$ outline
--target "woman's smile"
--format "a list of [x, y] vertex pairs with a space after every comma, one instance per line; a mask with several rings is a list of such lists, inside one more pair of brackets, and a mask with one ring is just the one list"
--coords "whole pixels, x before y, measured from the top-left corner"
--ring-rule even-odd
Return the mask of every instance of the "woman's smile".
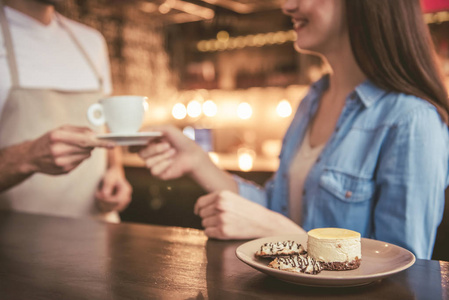
[[292, 18], [293, 26], [293, 28], [297, 31], [298, 31], [303, 28], [309, 23], [308, 19], [304, 18]]

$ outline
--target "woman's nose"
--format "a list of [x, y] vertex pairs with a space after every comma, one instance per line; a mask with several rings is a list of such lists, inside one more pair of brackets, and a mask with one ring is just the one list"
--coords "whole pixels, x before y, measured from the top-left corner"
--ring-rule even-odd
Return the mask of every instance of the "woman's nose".
[[295, 12], [298, 7], [298, 0], [285, 0], [282, 6], [283, 13], [286, 14], [291, 14]]

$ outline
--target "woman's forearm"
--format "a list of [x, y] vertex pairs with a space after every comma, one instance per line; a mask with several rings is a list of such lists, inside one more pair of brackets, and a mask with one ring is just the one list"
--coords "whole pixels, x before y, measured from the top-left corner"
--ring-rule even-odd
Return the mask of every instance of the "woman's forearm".
[[197, 163], [197, 167], [192, 170], [190, 176], [208, 192], [213, 192], [217, 191], [228, 190], [238, 194], [238, 184], [233, 178], [231, 174], [221, 169], [216, 165], [212, 161], [209, 157], [207, 153], [201, 151], [201, 155], [198, 159]]

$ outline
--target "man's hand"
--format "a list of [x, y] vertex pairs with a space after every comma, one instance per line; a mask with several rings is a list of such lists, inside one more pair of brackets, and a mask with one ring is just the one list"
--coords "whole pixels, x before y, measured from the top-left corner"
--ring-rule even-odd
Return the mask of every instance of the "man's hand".
[[124, 175], [123, 168], [115, 166], [117, 167], [112, 167], [107, 170], [95, 194], [96, 201], [97, 205], [101, 211], [105, 212], [116, 211], [122, 211], [127, 207], [131, 200], [132, 192], [132, 188], [126, 179]]
[[39, 138], [28, 143], [28, 151], [26, 159], [28, 168], [30, 172], [37, 172], [54, 175], [67, 173], [71, 171], [75, 168], [91, 155], [91, 151], [96, 147], [112, 148], [116, 145], [113, 142], [98, 140], [92, 130], [86, 127], [78, 127], [66, 125], [48, 132]]

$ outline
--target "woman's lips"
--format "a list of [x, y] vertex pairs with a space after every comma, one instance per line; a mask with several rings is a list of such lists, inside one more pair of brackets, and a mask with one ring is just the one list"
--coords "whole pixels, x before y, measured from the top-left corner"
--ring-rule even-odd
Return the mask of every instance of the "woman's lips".
[[308, 24], [308, 20], [306, 19], [292, 19], [293, 24], [293, 28], [296, 30], [302, 29], [304, 27]]

